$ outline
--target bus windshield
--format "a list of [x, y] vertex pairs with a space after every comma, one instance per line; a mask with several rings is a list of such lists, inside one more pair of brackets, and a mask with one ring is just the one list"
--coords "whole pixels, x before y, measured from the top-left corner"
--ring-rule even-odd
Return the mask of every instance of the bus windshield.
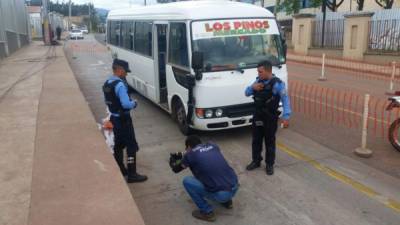
[[285, 57], [278, 27], [275, 20], [266, 18], [242, 19], [226, 19], [216, 20], [196, 21], [192, 23], [192, 38], [193, 36], [192, 49], [193, 52], [197, 51], [202, 52], [205, 66], [204, 71], [208, 72], [213, 71], [230, 70], [237, 69], [252, 68], [256, 67], [258, 63], [264, 60], [268, 60], [274, 65], [285, 64]]
[[198, 51], [203, 53], [205, 69], [206, 72], [236, 69], [253, 68], [261, 61], [266, 60], [270, 61], [274, 65], [284, 64], [285, 60], [280, 35], [275, 34], [273, 35], [261, 35], [239, 36], [222, 37], [196, 40], [193, 43], [193, 51]]

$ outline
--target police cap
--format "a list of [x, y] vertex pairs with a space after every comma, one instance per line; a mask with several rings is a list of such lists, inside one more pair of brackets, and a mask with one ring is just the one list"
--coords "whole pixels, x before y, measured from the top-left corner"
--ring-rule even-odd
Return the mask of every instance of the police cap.
[[129, 63], [126, 61], [119, 59], [114, 59], [113, 64], [112, 63], [113, 67], [115, 66], [119, 66], [123, 68], [127, 73], [131, 72], [131, 71], [129, 67]]

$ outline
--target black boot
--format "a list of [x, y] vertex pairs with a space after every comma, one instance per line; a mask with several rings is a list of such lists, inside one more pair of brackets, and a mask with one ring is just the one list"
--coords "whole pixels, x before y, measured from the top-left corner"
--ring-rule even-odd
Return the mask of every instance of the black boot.
[[123, 155], [121, 150], [121, 152], [117, 151], [114, 152], [114, 157], [116, 161], [118, 166], [119, 166], [121, 173], [123, 176], [127, 176], [128, 173], [126, 168], [123, 162]]
[[274, 166], [272, 165], [266, 165], [266, 174], [270, 176], [274, 174]]
[[250, 171], [255, 169], [259, 167], [260, 167], [260, 162], [254, 161], [252, 161], [248, 166], [247, 164], [246, 170]]
[[226, 202], [221, 203], [221, 205], [227, 209], [232, 209], [233, 207], [233, 203], [232, 199]]
[[138, 174], [136, 171], [136, 162], [135, 157], [128, 157], [128, 164], [127, 162], [128, 172], [127, 183], [131, 183], [142, 182], [146, 181], [148, 179], [147, 176]]

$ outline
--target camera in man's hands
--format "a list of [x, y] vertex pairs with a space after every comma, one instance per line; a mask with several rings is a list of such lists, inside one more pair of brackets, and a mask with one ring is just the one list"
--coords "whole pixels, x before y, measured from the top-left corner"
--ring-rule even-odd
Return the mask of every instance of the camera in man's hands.
[[174, 153], [170, 153], [169, 164], [172, 170], [176, 173], [182, 170], [184, 168], [181, 165], [181, 164], [183, 157], [183, 153], [181, 152], [178, 152]]

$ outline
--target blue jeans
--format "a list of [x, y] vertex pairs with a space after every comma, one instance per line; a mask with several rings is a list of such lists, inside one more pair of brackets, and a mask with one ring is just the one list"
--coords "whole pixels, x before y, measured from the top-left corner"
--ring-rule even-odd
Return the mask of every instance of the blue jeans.
[[209, 192], [205, 190], [205, 188], [203, 184], [193, 176], [188, 176], [183, 179], [183, 185], [186, 190], [194, 202], [200, 210], [201, 212], [205, 213], [209, 213], [213, 211], [212, 205], [211, 207], [206, 200], [207, 197], [207, 199], [215, 201], [219, 203], [223, 203], [227, 202], [233, 198], [236, 193], [238, 189], [238, 185], [237, 185], [230, 191]]

